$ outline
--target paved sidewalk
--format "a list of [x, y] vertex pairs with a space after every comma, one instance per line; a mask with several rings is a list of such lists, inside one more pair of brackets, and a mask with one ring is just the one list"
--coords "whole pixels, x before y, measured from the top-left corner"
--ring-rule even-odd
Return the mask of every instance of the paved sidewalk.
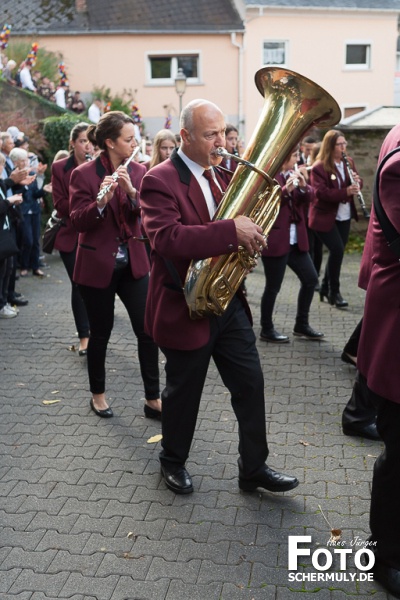
[[[158, 470], [159, 443], [148, 444], [148, 439], [160, 432], [160, 424], [143, 418], [143, 394], [140, 380], [135, 339], [121, 303], [117, 299], [115, 324], [107, 359], [107, 391], [116, 417], [102, 421], [90, 411], [86, 361], [70, 348], [78, 343], [70, 308], [70, 285], [59, 257], [53, 255], [45, 280], [31, 277], [18, 281], [18, 288], [31, 300], [16, 319], [0, 321], [1, 356], [0, 485], [0, 600], [8, 600], [234, 600], [278, 600], [295, 599], [342, 600], [350, 596], [383, 600], [390, 598], [376, 582], [289, 582], [288, 559], [288, 535], [312, 535], [311, 551], [326, 545], [331, 530], [320, 512], [320, 507], [332, 527], [340, 529], [349, 549], [351, 540], [367, 538], [370, 489], [373, 462], [382, 444], [341, 435], [341, 411], [350, 394], [356, 369], [340, 361], [342, 347], [361, 316], [365, 294], [356, 287], [360, 255], [345, 256], [341, 290], [351, 307], [341, 311], [314, 297], [310, 324], [326, 334], [321, 343], [291, 337], [291, 344], [277, 345], [258, 342], [265, 378], [270, 466], [298, 476], [301, 486], [287, 494], [240, 493], [237, 486], [237, 428], [227, 393], [214, 368], [210, 369], [188, 468], [193, 477], [195, 493], [180, 497], [167, 490]], [[292, 335], [298, 282], [288, 270], [277, 304], [275, 325], [281, 332]], [[246, 280], [258, 335], [259, 331], [259, 306], [264, 280], [261, 266]], [[299, 573], [316, 573], [309, 557], [300, 557]], [[346, 573], [357, 573], [352, 556]], [[46, 400], [60, 400], [53, 404], [42, 404]], [[334, 570], [340, 573], [337, 557]]]

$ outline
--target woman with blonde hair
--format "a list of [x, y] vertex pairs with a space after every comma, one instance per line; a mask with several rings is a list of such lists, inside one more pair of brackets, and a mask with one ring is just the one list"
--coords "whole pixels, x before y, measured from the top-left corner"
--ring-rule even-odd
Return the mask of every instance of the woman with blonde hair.
[[148, 170], [153, 167], [168, 159], [177, 145], [175, 134], [168, 129], [161, 129], [156, 135], [154, 139], [153, 146], [153, 153], [150, 161], [145, 165]]

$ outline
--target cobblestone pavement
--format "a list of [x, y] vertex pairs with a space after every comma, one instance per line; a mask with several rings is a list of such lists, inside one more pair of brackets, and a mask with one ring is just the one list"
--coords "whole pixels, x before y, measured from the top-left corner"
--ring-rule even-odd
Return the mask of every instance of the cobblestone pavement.
[[[355, 369], [339, 360], [343, 345], [361, 316], [365, 293], [356, 287], [360, 255], [346, 255], [343, 269], [342, 292], [351, 305], [342, 311], [313, 299], [310, 325], [325, 332], [325, 341], [315, 342], [291, 337], [291, 344], [277, 345], [258, 342], [265, 378], [267, 423], [270, 452], [269, 465], [298, 476], [301, 485], [288, 494], [240, 493], [237, 486], [237, 427], [226, 392], [214, 368], [210, 369], [188, 466], [196, 491], [190, 496], [177, 496], [167, 490], [158, 470], [159, 443], [148, 443], [148, 439], [160, 432], [160, 424], [144, 418], [135, 339], [120, 301], [116, 300], [116, 319], [107, 359], [107, 390], [116, 417], [103, 421], [90, 412], [86, 362], [73, 348], [77, 343], [70, 307], [70, 286], [58, 254], [47, 258], [50, 267], [44, 280], [31, 276], [18, 282], [18, 288], [31, 300], [16, 319], [0, 321], [1, 350], [0, 569], [0, 600], [45, 600], [63, 598], [74, 600], [270, 600], [302, 599], [339, 600], [352, 596], [385, 600], [389, 597], [376, 582], [348, 582], [288, 581], [288, 535], [312, 535], [311, 551], [326, 546], [331, 527], [342, 529], [342, 538], [352, 550], [346, 574], [361, 574], [355, 567], [351, 542], [368, 536], [368, 515], [372, 466], [382, 444], [343, 436], [341, 429], [341, 411], [350, 394]], [[299, 281], [288, 271], [277, 303], [275, 327], [291, 336]], [[261, 265], [246, 279], [257, 335], [259, 331], [259, 306], [264, 279]], [[298, 573], [318, 573], [308, 557], [300, 557]], [[331, 571], [341, 573], [337, 555]]]

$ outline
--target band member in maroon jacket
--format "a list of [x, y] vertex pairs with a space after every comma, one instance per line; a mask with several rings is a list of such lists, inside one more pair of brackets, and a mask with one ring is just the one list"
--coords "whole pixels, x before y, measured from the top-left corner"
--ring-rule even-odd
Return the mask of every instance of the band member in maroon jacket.
[[259, 338], [267, 342], [282, 343], [289, 342], [289, 337], [276, 331], [273, 324], [273, 313], [276, 299], [281, 287], [287, 265], [294, 271], [301, 283], [297, 304], [296, 322], [293, 331], [294, 335], [314, 340], [321, 339], [324, 334], [311, 328], [309, 324], [309, 312], [318, 276], [308, 251], [309, 247], [306, 225], [306, 215], [313, 193], [300, 170], [296, 171], [294, 169], [299, 157], [299, 152], [296, 148], [283, 163], [281, 171], [275, 178], [282, 187], [280, 211], [277, 218], [269, 234], [267, 248], [262, 251], [262, 260], [266, 279], [266, 283], [261, 304], [261, 320], [262, 330]]
[[[372, 484], [370, 514], [371, 546], [375, 553], [374, 577], [396, 598], [400, 598], [400, 515], [399, 511], [400, 481], [399, 475], [400, 453], [400, 380], [399, 357], [400, 321], [399, 317], [400, 271], [399, 256], [391, 249], [373, 208], [368, 228], [365, 251], [362, 258], [359, 285], [366, 289], [365, 308], [357, 356], [357, 365], [360, 383], [369, 400], [377, 409], [377, 430], [385, 445], [374, 466]], [[396, 152], [383, 166], [379, 179], [379, 194], [382, 207], [394, 229], [400, 232], [400, 207], [399, 196], [400, 174], [400, 152]], [[379, 163], [391, 151], [400, 146], [400, 124], [389, 132], [380, 150]]]
[[264, 464], [268, 454], [266, 438], [263, 376], [255, 343], [255, 336], [246, 310], [247, 302], [236, 294], [223, 315], [192, 320], [182, 291], [182, 285], [191, 259], [200, 259], [235, 252], [241, 244], [252, 254], [265, 246], [261, 228], [244, 215], [233, 219], [211, 221], [214, 211], [225, 185], [213, 167], [221, 162], [215, 150], [225, 145], [225, 121], [222, 113], [216, 105], [204, 100], [194, 100], [185, 107], [181, 115], [181, 145], [170, 158], [150, 170], [143, 179], [141, 193], [144, 227], [150, 240], [152, 268], [146, 314], [146, 330], [161, 348], [166, 357], [166, 387], [163, 392], [161, 469], [168, 488], [179, 495], [193, 492], [192, 480], [185, 466], [194, 434], [199, 406], [210, 360], [213, 358], [225, 384], [231, 393], [231, 402], [239, 424], [239, 487], [250, 492], [260, 487], [273, 491], [287, 491], [298, 486], [298, 479], [274, 471]]
[[88, 141], [86, 132], [89, 125], [81, 121], [71, 129], [69, 147], [70, 153], [69, 157], [53, 162], [51, 179], [53, 202], [58, 217], [63, 219], [63, 225], [58, 232], [54, 246], [58, 250], [72, 285], [71, 298], [71, 305], [77, 331], [80, 342], [78, 351], [80, 356], [86, 356], [89, 336], [89, 322], [85, 306], [77, 285], [72, 280], [75, 263], [78, 234], [71, 222], [69, 214], [69, 187], [71, 175], [75, 168], [91, 159], [94, 151], [92, 144]]
[[[90, 324], [90, 336], [87, 355], [90, 388], [92, 395], [90, 406], [99, 417], [111, 417], [113, 413], [106, 400], [105, 389], [105, 361], [108, 342], [113, 327], [115, 294], [117, 293], [127, 310], [138, 344], [139, 363], [144, 384], [146, 402], [144, 407], [145, 415], [151, 418], [160, 418], [161, 403], [159, 397], [158, 350], [152, 339], [144, 332], [144, 315], [149, 277], [149, 262], [144, 244], [139, 241], [141, 237], [139, 196], [138, 192], [146, 167], [133, 160], [125, 165], [126, 159], [132, 158], [136, 146], [134, 122], [130, 117], [120, 111], [112, 111], [104, 114], [96, 125], [92, 125], [87, 129], [88, 140], [102, 151], [95, 160], [79, 166], [72, 173], [70, 188], [70, 214], [72, 223], [79, 233], [74, 279], [78, 285], [86, 306]], [[112, 176], [117, 171], [118, 177]]]
[[342, 156], [346, 149], [347, 143], [343, 134], [337, 130], [330, 130], [324, 135], [318, 157], [311, 170], [310, 183], [314, 190], [314, 198], [310, 207], [309, 216], [309, 227], [314, 230], [322, 242], [330, 250], [323, 280], [320, 289], [320, 298], [321, 302], [326, 297], [331, 305], [341, 308], [347, 307], [348, 303], [340, 294], [340, 274], [345, 248], [349, 237], [351, 218], [358, 219], [354, 203], [353, 196], [359, 192], [362, 182], [356, 171], [353, 160], [348, 157], [351, 163], [355, 182], [351, 182]]

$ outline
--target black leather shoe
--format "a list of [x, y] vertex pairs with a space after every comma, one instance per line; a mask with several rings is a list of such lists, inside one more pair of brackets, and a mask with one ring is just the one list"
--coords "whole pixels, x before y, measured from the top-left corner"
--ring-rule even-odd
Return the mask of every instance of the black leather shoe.
[[400, 570], [395, 569], [384, 564], [379, 561], [380, 560], [376, 558], [374, 567], [372, 568], [374, 579], [380, 583], [386, 590], [396, 598], [400, 598]]
[[329, 304], [338, 308], [343, 308], [348, 307], [348, 302], [344, 300], [339, 292], [335, 294], [330, 294], [328, 298]]
[[278, 332], [273, 328], [269, 330], [262, 330], [260, 334], [260, 339], [267, 342], [278, 343], [288, 343], [289, 341], [289, 337], [281, 334]]
[[93, 398], [91, 398], [90, 402], [90, 406], [94, 413], [98, 416], [102, 418], [109, 418], [113, 417], [113, 412], [110, 406], [107, 409], [99, 410], [94, 406]]
[[20, 297], [14, 297], [8, 300], [9, 304], [17, 306], [24, 306], [28, 305], [28, 300], [22, 296]]
[[85, 349], [79, 349], [78, 351], [78, 355], [82, 357], [85, 356], [87, 356], [87, 348]]
[[239, 470], [239, 488], [244, 491], [254, 491], [258, 488], [263, 488], [272, 492], [284, 492], [296, 488], [299, 484], [298, 478], [279, 473], [273, 470], [266, 465], [257, 472], [252, 478], [245, 478], [241, 476]]
[[314, 330], [307, 324], [303, 325], [295, 325], [293, 332], [294, 335], [300, 337], [304, 337], [308, 339], [315, 340], [321, 339], [325, 336], [322, 332], [318, 332]]
[[352, 425], [344, 424], [342, 426], [344, 435], [356, 437], [360, 437], [372, 440], [380, 441], [381, 438], [377, 430], [377, 427], [375, 423], [370, 424], [365, 426], [357, 426], [353, 424]]
[[155, 419], [161, 420], [161, 411], [152, 408], [148, 405], [146, 404], [144, 404], [144, 413], [146, 418]]
[[167, 488], [177, 494], [188, 494], [193, 492], [192, 479], [184, 466], [176, 464], [170, 463], [167, 466], [165, 463], [161, 463], [161, 472], [165, 480]]

